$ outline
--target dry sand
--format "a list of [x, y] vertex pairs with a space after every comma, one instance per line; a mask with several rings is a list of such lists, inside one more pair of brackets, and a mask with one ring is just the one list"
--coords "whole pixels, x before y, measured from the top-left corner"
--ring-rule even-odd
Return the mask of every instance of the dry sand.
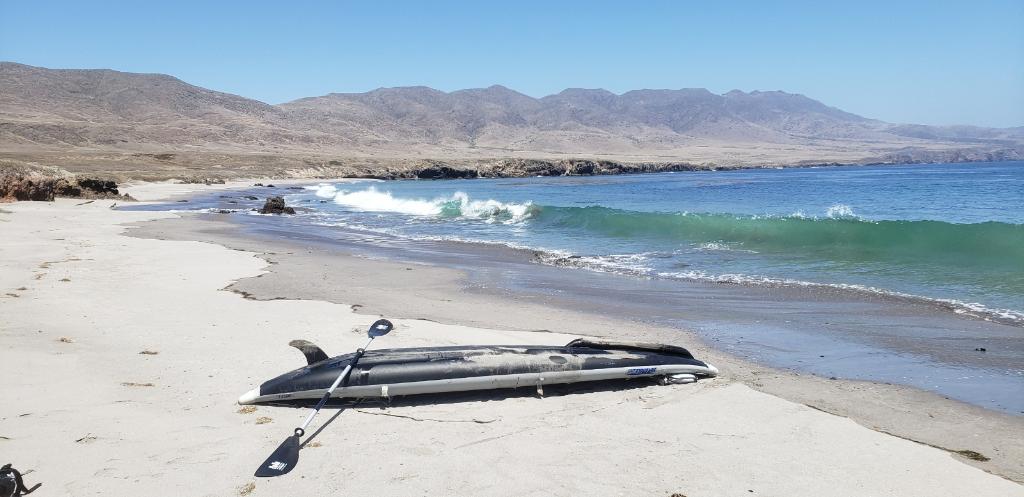
[[[0, 205], [0, 376], [5, 379], [0, 414], [0, 459], [30, 472], [28, 482], [44, 482], [38, 495], [331, 495], [341, 493], [387, 495], [735, 495], [946, 495], [1001, 496], [1024, 495], [1021, 485], [966, 464], [948, 452], [871, 430], [847, 419], [752, 389], [730, 375], [692, 385], [658, 386], [539, 397], [528, 395], [470, 397], [460, 402], [347, 410], [303, 452], [300, 467], [284, 478], [254, 481], [252, 471], [303, 417], [306, 411], [262, 407], [244, 414], [235, 403], [237, 396], [269, 377], [301, 365], [301, 356], [284, 345], [293, 338], [307, 338], [335, 354], [352, 350], [363, 342], [361, 330], [376, 317], [354, 312], [351, 305], [314, 300], [253, 300], [223, 289], [238, 280], [266, 273], [269, 264], [255, 254], [208, 243], [126, 237], [123, 224], [175, 216], [164, 212], [124, 212], [107, 209], [111, 202], [57, 201]], [[396, 318], [397, 329], [375, 347], [478, 343], [565, 343], [570, 335], [488, 329]], [[160, 197], [172, 187], [148, 186], [149, 194], [129, 189], [135, 196]], [[478, 312], [497, 316], [510, 311], [493, 305]], [[994, 438], [1021, 439], [1018, 432], [989, 434]], [[388, 291], [400, 302], [403, 290], [397, 286]]]

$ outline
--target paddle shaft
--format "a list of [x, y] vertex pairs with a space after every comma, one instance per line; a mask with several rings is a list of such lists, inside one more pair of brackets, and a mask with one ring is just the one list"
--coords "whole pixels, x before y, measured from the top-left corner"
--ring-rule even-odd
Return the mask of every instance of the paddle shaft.
[[375, 338], [374, 336], [370, 336], [369, 339], [363, 347], [357, 350], [355, 354], [348, 364], [339, 375], [299, 428], [295, 429], [297, 434], [304, 434], [305, 430], [324, 405], [326, 404], [333, 393], [340, 384], [345, 380], [356, 363], [362, 356]]

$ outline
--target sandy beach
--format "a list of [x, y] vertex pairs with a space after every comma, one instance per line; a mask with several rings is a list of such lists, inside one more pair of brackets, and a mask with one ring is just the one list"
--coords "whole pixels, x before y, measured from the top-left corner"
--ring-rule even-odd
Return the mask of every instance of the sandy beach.
[[[340, 492], [385, 495], [530, 495], [841, 496], [1024, 495], [1024, 422], [1021, 417], [993, 412], [904, 387], [824, 379], [769, 369], [730, 357], [677, 330], [629, 328], [630, 324], [526, 301], [501, 301], [463, 289], [456, 271], [351, 256], [239, 237], [229, 223], [171, 213], [112, 210], [112, 201], [59, 199], [55, 202], [0, 204], [0, 374], [6, 381], [0, 411], [0, 458], [26, 472], [28, 483], [43, 482], [38, 495], [332, 495]], [[332, 355], [351, 351], [363, 343], [362, 331], [381, 314], [395, 322], [397, 330], [373, 345], [380, 348], [459, 344], [563, 344], [579, 335], [640, 339], [684, 345], [723, 370], [723, 376], [694, 384], [605, 390], [499, 393], [458, 398], [450, 402], [371, 405], [343, 412], [303, 452], [300, 466], [284, 478], [256, 481], [251, 472], [307, 413], [285, 408], [240, 409], [236, 397], [264, 380], [301, 365], [303, 358], [286, 344], [297, 337], [315, 342]], [[124, 190], [143, 201], [251, 183], [210, 186], [157, 183], [131, 185]], [[324, 412], [317, 424], [327, 423], [333, 413]]]

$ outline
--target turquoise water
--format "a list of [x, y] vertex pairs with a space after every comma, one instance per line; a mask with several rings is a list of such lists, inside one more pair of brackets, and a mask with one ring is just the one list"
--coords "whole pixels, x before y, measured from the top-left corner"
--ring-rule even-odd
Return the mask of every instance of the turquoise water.
[[314, 224], [387, 233], [408, 239], [455, 240], [500, 244], [537, 250], [540, 263], [653, 278], [728, 282], [746, 285], [800, 285], [914, 296], [944, 301], [961, 313], [1006, 321], [1024, 321], [1024, 162], [998, 163], [688, 172], [627, 176], [342, 183], [320, 185], [286, 196], [290, 204], [310, 207], [309, 218]]

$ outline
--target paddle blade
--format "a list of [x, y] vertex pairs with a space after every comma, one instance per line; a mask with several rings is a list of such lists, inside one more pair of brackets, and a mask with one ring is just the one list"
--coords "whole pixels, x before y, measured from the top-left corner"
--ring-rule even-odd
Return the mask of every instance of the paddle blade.
[[380, 319], [373, 323], [368, 331], [368, 336], [374, 338], [379, 337], [385, 335], [390, 332], [393, 328], [393, 324], [389, 321], [385, 319]]
[[254, 474], [255, 477], [274, 477], [283, 475], [289, 473], [297, 464], [299, 456], [300, 442], [298, 435], [292, 435], [287, 438], [264, 462]]

